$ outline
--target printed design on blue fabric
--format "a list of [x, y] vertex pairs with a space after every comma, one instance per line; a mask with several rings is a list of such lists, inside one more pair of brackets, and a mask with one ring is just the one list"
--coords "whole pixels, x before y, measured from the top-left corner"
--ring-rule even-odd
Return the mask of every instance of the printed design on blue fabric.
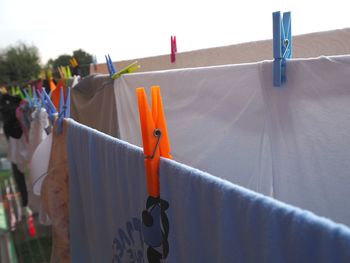
[[166, 201], [158, 197], [157, 198], [149, 196], [146, 203], [146, 209], [142, 213], [142, 230], [144, 241], [148, 246], [147, 251], [147, 258], [149, 263], [159, 263], [163, 260], [167, 258], [169, 251], [168, 235], [169, 233], [169, 223], [168, 218], [165, 212], [169, 207], [169, 203]]
[[115, 263], [126, 263], [124, 262], [133, 263], [144, 263], [144, 242], [142, 232], [142, 224], [140, 219], [134, 217], [129, 221], [126, 222], [125, 228], [119, 228], [113, 241], [113, 255], [112, 262]]

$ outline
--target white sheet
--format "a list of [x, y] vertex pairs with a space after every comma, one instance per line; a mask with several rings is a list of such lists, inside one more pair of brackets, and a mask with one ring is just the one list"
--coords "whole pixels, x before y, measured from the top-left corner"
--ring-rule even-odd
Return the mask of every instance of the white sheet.
[[350, 165], [349, 160], [350, 122], [350, 68], [350, 56], [289, 61], [287, 67], [288, 84], [281, 88], [272, 87], [272, 62], [179, 70], [165, 71], [125, 75], [115, 81], [115, 91], [120, 133], [120, 138], [134, 144], [142, 146], [137, 103], [135, 89], [141, 86], [148, 88], [152, 85], [160, 85], [173, 155], [175, 160], [203, 170], [240, 185], [312, 211], [342, 223], [350, 224], [350, 206], [348, 190], [350, 186]]

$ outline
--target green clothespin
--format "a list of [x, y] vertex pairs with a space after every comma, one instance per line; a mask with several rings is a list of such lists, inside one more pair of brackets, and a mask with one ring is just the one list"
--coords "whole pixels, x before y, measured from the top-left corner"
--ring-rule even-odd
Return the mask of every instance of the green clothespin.
[[132, 63], [123, 69], [113, 75], [112, 78], [114, 80], [118, 78], [123, 74], [131, 73], [135, 71], [140, 68], [140, 65], [137, 65], [138, 62], [136, 61]]
[[25, 95], [19, 87], [19, 94], [22, 100], [24, 100], [25, 99]]
[[70, 79], [72, 76], [72, 74], [69, 66], [66, 66], [67, 79]]
[[19, 95], [22, 100], [25, 99], [25, 96], [21, 90], [19, 86], [17, 86], [17, 90], [16, 94]]
[[16, 95], [16, 91], [14, 86], [12, 86], [11, 89], [11, 95], [14, 96]]

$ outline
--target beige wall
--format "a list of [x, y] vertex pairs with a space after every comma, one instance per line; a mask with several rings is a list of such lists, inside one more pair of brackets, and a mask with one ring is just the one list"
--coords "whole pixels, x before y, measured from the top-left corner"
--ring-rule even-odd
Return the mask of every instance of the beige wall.
[[[179, 68], [183, 68], [209, 66], [229, 64], [235, 64], [251, 62], [255, 62], [263, 60], [272, 60], [272, 40], [264, 40], [227, 46], [198, 50], [180, 53], [176, 53], [176, 63], [170, 63], [170, 54], [124, 61], [114, 62], [118, 70], [122, 69], [134, 61], [137, 60], [141, 66], [138, 72], [161, 70]], [[350, 28], [344, 29], [293, 36], [293, 58], [300, 58], [317, 57], [323, 55], [337, 55], [350, 54]], [[105, 63], [90, 66], [90, 73], [109, 73]]]

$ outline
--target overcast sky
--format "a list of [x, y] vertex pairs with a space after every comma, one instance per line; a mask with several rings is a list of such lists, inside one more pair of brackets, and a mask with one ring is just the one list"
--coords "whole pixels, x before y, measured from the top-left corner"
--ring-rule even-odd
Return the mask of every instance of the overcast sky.
[[293, 35], [350, 27], [350, 0], [334, 0], [330, 1], [300, 0], [283, 1], [271, 0], [214, 0], [210, 1], [204, 0], [131, 0], [127, 1], [105, 0], [0, 0], [0, 49], [20, 40], [38, 46], [43, 64], [49, 59], [65, 53], [71, 54], [73, 50], [81, 48], [88, 52], [97, 56], [98, 62], [104, 62], [104, 54], [109, 53], [114, 61], [166, 54], [170, 53], [170, 35], [176, 35], [179, 52], [272, 38], [272, 12], [277, 10], [284, 11], [292, 11], [292, 29]]

